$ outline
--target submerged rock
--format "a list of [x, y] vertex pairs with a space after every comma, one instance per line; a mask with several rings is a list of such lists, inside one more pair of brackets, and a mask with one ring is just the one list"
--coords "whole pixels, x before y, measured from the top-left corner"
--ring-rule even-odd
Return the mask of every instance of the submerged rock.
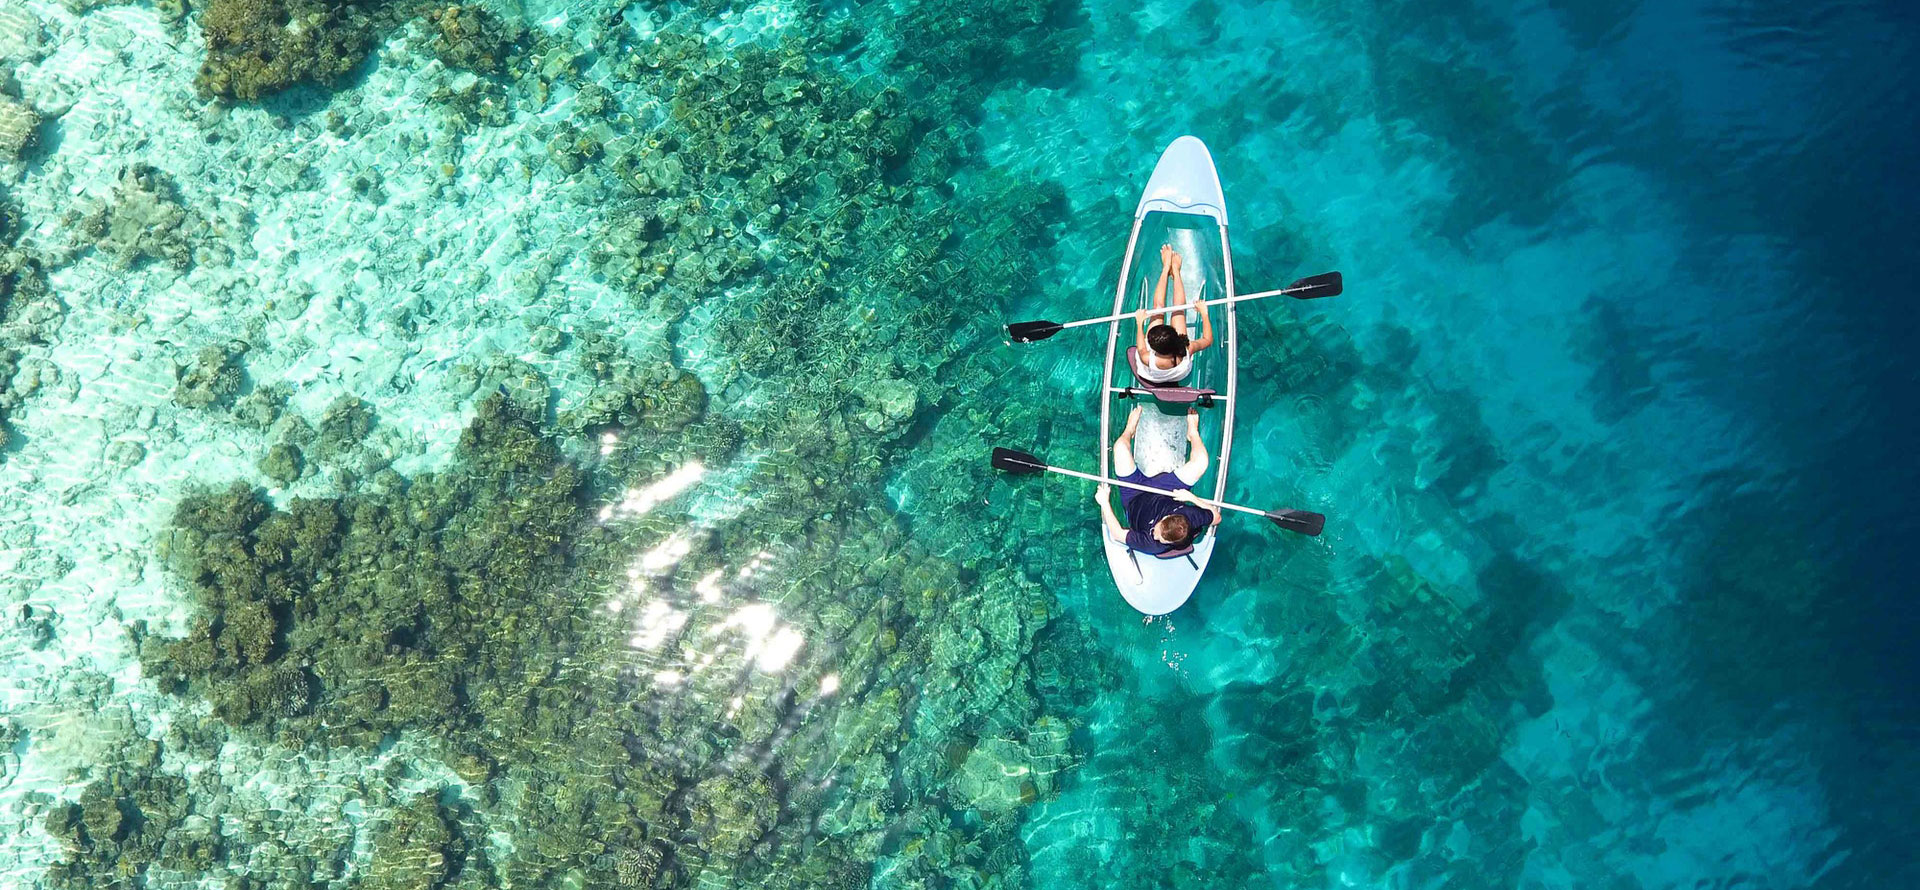
[[130, 268], [150, 260], [163, 260], [182, 270], [193, 264], [193, 237], [201, 234], [202, 222], [184, 206], [172, 177], [159, 169], [142, 164], [132, 164], [124, 170], [111, 197], [75, 223], [75, 230], [95, 248], [109, 257], [118, 268]]
[[247, 352], [245, 343], [236, 342], [231, 344], [209, 346], [200, 351], [193, 365], [180, 372], [173, 396], [174, 403], [189, 408], [204, 408], [231, 403], [243, 385], [244, 375], [240, 358]]
[[524, 52], [525, 28], [519, 22], [503, 19], [479, 4], [454, 4], [430, 8], [424, 15], [428, 51], [450, 67], [488, 74], [500, 73], [514, 56]]
[[303, 458], [299, 449], [295, 446], [285, 443], [278, 443], [270, 447], [259, 463], [257, 468], [268, 478], [283, 486], [291, 483], [300, 477], [303, 467]]
[[28, 104], [0, 93], [0, 163], [16, 161], [34, 143], [40, 122], [39, 114]]
[[22, 3], [9, 0], [0, 4], [0, 59], [18, 63], [37, 61], [49, 51], [42, 21]]
[[333, 85], [367, 57], [378, 35], [376, 14], [389, 4], [377, 1], [370, 8], [321, 0], [207, 0], [199, 15], [207, 52], [196, 83], [203, 91], [219, 97], [253, 101], [304, 81], [325, 87]]
[[48, 813], [44, 828], [63, 843], [69, 856], [48, 869], [45, 882], [53, 890], [139, 886], [149, 867], [157, 863], [175, 869], [184, 865], [179, 854], [186, 852], [172, 837], [191, 809], [186, 780], [157, 771], [158, 745], [143, 739], [131, 743], [141, 753], [125, 762], [111, 765], [82, 791], [77, 802], [56, 805]]
[[461, 870], [467, 855], [466, 844], [459, 833], [456, 820], [437, 802], [437, 793], [423, 793], [416, 796], [392, 815], [377, 835], [361, 886], [367, 890], [432, 890], [446, 885], [449, 877]]

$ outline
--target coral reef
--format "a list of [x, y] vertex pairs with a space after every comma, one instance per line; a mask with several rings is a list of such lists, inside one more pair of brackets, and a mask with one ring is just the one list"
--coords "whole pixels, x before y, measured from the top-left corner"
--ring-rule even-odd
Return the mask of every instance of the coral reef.
[[208, 52], [196, 82], [204, 92], [220, 97], [250, 102], [302, 82], [332, 87], [365, 58], [383, 30], [393, 24], [393, 2], [378, 2], [362, 5], [331, 0], [209, 0], [200, 11], [200, 22]]
[[204, 223], [183, 205], [177, 185], [167, 173], [143, 164], [132, 164], [124, 170], [111, 197], [80, 218], [70, 221], [75, 232], [123, 269], [151, 260], [163, 260], [183, 270], [194, 262], [193, 238]]
[[207, 346], [200, 351], [191, 366], [181, 369], [173, 396], [174, 403], [183, 407], [198, 409], [230, 404], [239, 392], [244, 381], [244, 372], [241, 360], [247, 350], [246, 344], [237, 341], [228, 344]]
[[[403, 728], [431, 728], [450, 733], [467, 722], [457, 700], [484, 714], [495, 697], [480, 678], [494, 676], [532, 650], [513, 643], [501, 650], [493, 632], [550, 625], [536, 594], [540, 572], [565, 563], [565, 540], [582, 518], [578, 475], [499, 396], [491, 396], [461, 441], [469, 473], [460, 478], [422, 477], [395, 503], [297, 499], [277, 514], [244, 484], [182, 501], [169, 551], [193, 580], [207, 613], [182, 642], [142, 649], [153, 675], [205, 683], [217, 710], [231, 720], [293, 737], [363, 743]], [[378, 567], [375, 574], [335, 573], [334, 565]], [[510, 724], [511, 701], [492, 720]], [[545, 642], [535, 634], [523, 646]]]
[[431, 7], [422, 15], [428, 52], [450, 67], [486, 74], [496, 74], [504, 70], [517, 54], [526, 50], [525, 28], [519, 22], [506, 20], [477, 4], [452, 4]]
[[[1077, 0], [976, 0], [959, 4], [923, 0], [905, 5], [902, 15], [888, 17], [884, 24], [896, 53], [892, 63], [926, 89], [957, 92], [951, 102], [963, 108], [977, 107], [987, 91], [1007, 78], [1043, 83], [1071, 75], [1077, 65], [1084, 36], [1075, 25], [1083, 14]], [[994, 22], [993, 28], [978, 28], [978, 22]]]
[[0, 4], [0, 59], [18, 63], [38, 61], [51, 49], [46, 42], [43, 22], [24, 4], [10, 0]]
[[464, 866], [468, 851], [456, 818], [438, 803], [437, 794], [419, 794], [395, 812], [377, 835], [364, 880], [360, 885], [368, 890], [429, 890], [451, 885]]
[[34, 143], [40, 123], [40, 116], [31, 106], [16, 98], [0, 93], [0, 163], [16, 161]]
[[[283, 412], [285, 392], [264, 386], [237, 401], [235, 419], [274, 433], [260, 472], [284, 484], [310, 459], [330, 466], [341, 493], [272, 503], [244, 482], [182, 500], [161, 549], [199, 607], [183, 639], [131, 628], [148, 679], [167, 692], [199, 698], [248, 737], [295, 747], [376, 749], [391, 738], [429, 737], [480, 803], [456, 813], [445, 796], [407, 800], [375, 834], [374, 857], [393, 886], [654, 886], [867, 887], [881, 858], [903, 886], [1016, 886], [1022, 872], [1021, 813], [1060, 792], [1081, 684], [1058, 664], [1034, 660], [1043, 633], [1076, 643], [1048, 590], [1006, 560], [1006, 543], [976, 523], [943, 555], [914, 544], [886, 491], [920, 418], [943, 406], [991, 329], [961, 319], [1015, 290], [1017, 269], [1050, 244], [1057, 188], [987, 172], [958, 196], [951, 182], [969, 151], [972, 87], [914, 89], [841, 75], [807, 28], [778, 45], [724, 46], [684, 20], [643, 39], [620, 27], [590, 51], [547, 37], [509, 52], [472, 8], [453, 8], [423, 23], [443, 61], [497, 59], [516, 100], [538, 108], [550, 88], [574, 87], [576, 113], [539, 134], [558, 170], [611, 199], [602, 236], [590, 240], [592, 270], [668, 321], [710, 309], [715, 377], [676, 367], [671, 343], [637, 356], [609, 336], [529, 320], [538, 351], [572, 359], [594, 384], [544, 425], [552, 394], [525, 363], [470, 364], [448, 375], [455, 396], [484, 392], [448, 466], [362, 485], [338, 464], [347, 456], [379, 461], [372, 406], [347, 396], [312, 426]], [[752, 500], [748, 518], [716, 525], [657, 489], [689, 471], [727, 474]], [[472, 75], [449, 75], [444, 96], [458, 128], [509, 113]], [[984, 32], [951, 32], [982, 55], [1030, 48], [1044, 18], [1020, 9], [1004, 51]], [[933, 508], [960, 524], [978, 498], [954, 490]], [[617, 69], [619, 84], [592, 85], [580, 73], [598, 60]], [[777, 395], [743, 404], [716, 394], [750, 386]], [[468, 840], [511, 836], [499, 859]]]
[[178, 777], [162, 774], [156, 768], [160, 746], [152, 741], [140, 740], [131, 743], [128, 760], [108, 766], [104, 775], [88, 784], [76, 802], [57, 805], [49, 810], [45, 824], [46, 832], [64, 843], [70, 856], [47, 871], [46, 885], [57, 890], [138, 885], [150, 865], [159, 862], [177, 863], [188, 851], [175, 833], [189, 815], [190, 805], [187, 783]]
[[[954, 792], [1000, 817], [1051, 794], [1053, 773], [1067, 765], [1061, 722], [1036, 716], [1022, 661], [1051, 610], [1043, 591], [1008, 573], [989, 582], [996, 595], [964, 594], [954, 571], [905, 546], [901, 530], [878, 512], [812, 535], [802, 565], [840, 566], [845, 578], [779, 578], [782, 608], [839, 644], [844, 676], [888, 675], [888, 686], [927, 690], [913, 710], [895, 689], [877, 690], [856, 709], [814, 708], [832, 744], [769, 748], [783, 732], [778, 702], [725, 713], [728, 698], [772, 696], [778, 686], [726, 693], [733, 670], [708, 671], [698, 682], [722, 684], [677, 706], [644, 694], [624, 668], [635, 654], [619, 631], [593, 619], [634, 550], [628, 540], [681, 525], [669, 516], [649, 517], [622, 534], [593, 533], [583, 477], [509, 398], [486, 395], [460, 444], [458, 466], [412, 479], [405, 489], [319, 500], [295, 499], [276, 511], [244, 484], [182, 501], [166, 553], [197, 591], [204, 612], [183, 641], [139, 638], [148, 673], [165, 687], [207, 696], [221, 717], [287, 742], [368, 745], [405, 729], [445, 738], [457, 769], [491, 786], [530, 842], [512, 860], [487, 867], [517, 885], [562, 886], [570, 867], [609, 879], [622, 868], [814, 881], [813, 887], [864, 883], [863, 859], [880, 850], [887, 824], [940, 805], [935, 789], [962, 766], [944, 740], [956, 733], [1019, 732], [1018, 738], [984, 745], [970, 775], [982, 775], [989, 756], [1027, 765], [1032, 775], [1014, 786]], [[887, 774], [874, 758], [894, 758], [926, 788], [878, 813], [821, 822], [823, 807], [853, 805], [812, 789], [840, 771]], [[636, 449], [655, 450], [701, 424], [697, 387], [647, 387], [623, 400]], [[813, 591], [866, 587], [890, 591], [879, 613], [864, 616]], [[686, 553], [687, 573], [704, 575], [730, 545], [709, 537]], [[738, 639], [724, 612], [699, 617], [699, 633]], [[756, 750], [764, 768], [714, 770]], [[570, 752], [565, 764], [545, 762], [538, 754], [560, 743]], [[837, 826], [833, 844], [806, 839], [817, 824]], [[729, 658], [752, 660], [753, 630]], [[927, 734], [925, 743], [907, 744], [909, 725]], [[852, 489], [836, 510], [856, 511]], [[949, 847], [981, 849], [957, 835]], [[905, 636], [889, 625], [928, 627]], [[584, 778], [612, 772], [614, 785]], [[577, 851], [597, 851], [583, 867]]]
[[270, 447], [259, 463], [258, 468], [266, 477], [283, 486], [291, 483], [300, 477], [304, 464], [302, 454], [298, 447], [285, 443], [276, 443]]

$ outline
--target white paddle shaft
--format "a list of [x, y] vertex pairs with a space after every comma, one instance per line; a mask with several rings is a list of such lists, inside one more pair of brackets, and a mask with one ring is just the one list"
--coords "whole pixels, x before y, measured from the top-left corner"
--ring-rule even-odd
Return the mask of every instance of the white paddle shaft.
[[[1325, 285], [1310, 285], [1209, 300], [1197, 301], [1176, 306], [1169, 305], [1161, 309], [1146, 310], [1152, 314], [1163, 314], [1206, 306], [1214, 306], [1287, 294], [1316, 289]], [[1060, 324], [1062, 329], [1126, 319], [1136, 316], [1139, 312], [1131, 312], [1081, 320]]]
[[[1124, 481], [1111, 479], [1096, 475], [1048, 465], [1042, 465], [1045, 470], [1082, 479], [1120, 486], [1138, 491], [1158, 494], [1171, 497], [1172, 493], [1166, 490]], [[1229, 503], [1209, 500], [1195, 496], [1195, 502], [1204, 505], [1211, 505], [1257, 515], [1265, 516], [1265, 511], [1257, 509]]]

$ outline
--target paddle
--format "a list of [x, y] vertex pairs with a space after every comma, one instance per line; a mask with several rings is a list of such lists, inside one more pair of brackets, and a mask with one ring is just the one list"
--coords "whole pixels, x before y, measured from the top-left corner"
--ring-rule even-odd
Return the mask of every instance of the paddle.
[[[1343, 292], [1342, 273], [1335, 271], [1301, 279], [1282, 289], [1166, 307], [1156, 312], [1171, 312], [1191, 308], [1226, 304], [1283, 295], [1289, 295], [1302, 300], [1336, 296]], [[1130, 318], [1136, 313], [1125, 313], [1062, 323], [1043, 320], [1017, 322], [1007, 325], [1008, 334], [1016, 342], [1029, 343], [1046, 339], [1064, 329]]]
[[[1169, 495], [1165, 490], [1047, 465], [1032, 454], [996, 446], [992, 452], [992, 465], [997, 469], [1016, 474], [1025, 475], [1050, 472], [1156, 494]], [[1318, 536], [1324, 528], [1325, 517], [1321, 514], [1295, 509], [1284, 509], [1269, 511], [1223, 502], [1200, 499], [1201, 503], [1265, 517], [1287, 530], [1310, 536]]]

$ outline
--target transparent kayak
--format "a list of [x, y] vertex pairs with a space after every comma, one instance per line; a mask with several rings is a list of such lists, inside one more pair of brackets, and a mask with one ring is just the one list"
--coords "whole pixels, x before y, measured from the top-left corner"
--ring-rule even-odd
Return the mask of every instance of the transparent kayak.
[[[1111, 322], [1101, 401], [1101, 476], [1112, 477], [1112, 445], [1135, 405], [1145, 406], [1132, 451], [1141, 471], [1149, 475], [1175, 470], [1187, 458], [1186, 417], [1189, 410], [1199, 412], [1201, 435], [1212, 457], [1206, 474], [1192, 487], [1197, 495], [1223, 500], [1232, 445], [1236, 367], [1235, 304], [1210, 307], [1216, 343], [1193, 358], [1192, 372], [1173, 389], [1149, 388], [1135, 377], [1127, 350], [1135, 345], [1136, 329], [1132, 318]], [[1233, 279], [1224, 198], [1209, 151], [1197, 137], [1181, 136], [1162, 153], [1138, 205], [1112, 311], [1115, 315], [1153, 306], [1153, 290], [1161, 270], [1160, 246], [1168, 243], [1183, 255], [1182, 277], [1189, 302], [1233, 297]], [[1219, 529], [1216, 524], [1194, 541], [1190, 553], [1164, 558], [1138, 552], [1100, 533], [1114, 582], [1127, 602], [1142, 613], [1159, 616], [1176, 610], [1192, 596], [1216, 548]], [[1188, 310], [1189, 335], [1197, 338], [1201, 329], [1198, 311]]]

